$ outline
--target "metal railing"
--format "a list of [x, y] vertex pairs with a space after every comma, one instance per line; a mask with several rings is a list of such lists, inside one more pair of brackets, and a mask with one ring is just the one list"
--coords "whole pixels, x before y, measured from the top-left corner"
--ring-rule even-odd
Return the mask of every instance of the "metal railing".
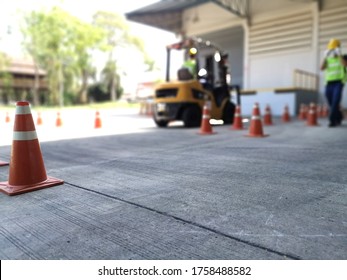
[[293, 87], [308, 90], [318, 91], [319, 85], [319, 76], [316, 74], [308, 72], [303, 70], [297, 69], [296, 68], [293, 72]]

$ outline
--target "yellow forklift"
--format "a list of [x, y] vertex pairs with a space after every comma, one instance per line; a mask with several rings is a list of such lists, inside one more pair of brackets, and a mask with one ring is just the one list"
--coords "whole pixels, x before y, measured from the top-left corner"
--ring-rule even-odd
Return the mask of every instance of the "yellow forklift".
[[[227, 55], [222, 53], [219, 49], [210, 42], [199, 39], [190, 39], [167, 46], [166, 82], [160, 84], [155, 88], [154, 100], [153, 117], [155, 122], [158, 127], [166, 127], [170, 122], [179, 120], [183, 122], [185, 127], [196, 127], [200, 125], [202, 116], [203, 106], [207, 101], [210, 106], [210, 111], [211, 119], [223, 120], [224, 124], [232, 124], [235, 110], [235, 105], [231, 100], [231, 91], [235, 89], [237, 96], [237, 103], [240, 103], [239, 86], [229, 86], [227, 83], [227, 67], [226, 65]], [[182, 67], [177, 71], [177, 81], [170, 81], [170, 63], [172, 50], [182, 50], [186, 53], [186, 57], [194, 53], [196, 63], [193, 73], [188, 68]], [[213, 53], [213, 60], [209, 60], [210, 67], [199, 69], [199, 60], [204, 58], [199, 56], [200, 54]], [[213, 74], [217, 71], [217, 75]]]

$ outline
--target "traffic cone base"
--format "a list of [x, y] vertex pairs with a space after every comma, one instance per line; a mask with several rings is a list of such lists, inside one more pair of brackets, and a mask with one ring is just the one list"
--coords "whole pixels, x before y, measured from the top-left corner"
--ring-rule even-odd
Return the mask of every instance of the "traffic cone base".
[[284, 111], [281, 118], [282, 120], [282, 122], [290, 122], [290, 118], [289, 109], [287, 105], [284, 107]]
[[236, 129], [235, 127], [231, 127], [230, 130], [245, 130], [245, 128], [244, 128], [239, 125], [237, 125]]
[[56, 123], [56, 127], [61, 127], [62, 125], [62, 120], [60, 114], [60, 112], [58, 112], [57, 115]]
[[209, 135], [216, 134], [218, 133], [211, 131], [213, 132], [202, 131], [201, 133], [201, 131], [197, 134], [202, 135]]
[[94, 124], [94, 128], [101, 128], [102, 126], [102, 122], [100, 116], [100, 114], [97, 110]]
[[256, 137], [261, 138], [270, 136], [268, 135], [270, 134], [265, 134], [261, 131], [257, 131], [259, 132], [255, 132], [251, 133], [251, 132], [244, 136], [249, 137]]
[[300, 107], [298, 119], [301, 120], [306, 120], [307, 116], [307, 108], [305, 104], [301, 104]]
[[43, 121], [42, 120], [41, 114], [39, 112], [38, 114], [37, 121], [37, 125], [42, 125]]
[[265, 109], [265, 113], [263, 118], [264, 124], [264, 125], [268, 125], [269, 126], [273, 125], [272, 118], [271, 109], [269, 105], [267, 105]]
[[235, 110], [233, 124], [231, 128], [229, 129], [234, 130], [243, 130], [243, 126], [241, 113], [241, 109], [239, 105], [237, 105]]
[[21, 101], [16, 103], [16, 113], [13, 134], [13, 139], [11, 153], [11, 158], [9, 170], [9, 177], [7, 182], [0, 182], [0, 191], [8, 195], [15, 195], [58, 185], [63, 183], [62, 180], [47, 176], [40, 147], [31, 113], [29, 102]]
[[317, 121], [317, 116], [316, 105], [313, 103], [311, 103], [309, 109], [307, 116], [306, 126], [319, 126], [318, 122]]
[[0, 185], [0, 192], [4, 193], [10, 196], [18, 195], [21, 194], [37, 190], [55, 186], [65, 183], [63, 182], [65, 181], [48, 176], [47, 175], [47, 179], [45, 181], [31, 185], [12, 186], [7, 182], [1, 182]]
[[209, 135], [216, 134], [216, 132], [214, 132], [210, 123], [209, 124], [209, 120], [205, 119], [204, 121], [203, 119], [200, 130], [198, 134], [203, 135]]
[[5, 122], [8, 123], [10, 122], [10, 119], [8, 111], [6, 114]]
[[197, 134], [204, 135], [209, 135], [216, 134], [216, 132], [213, 132], [212, 125], [211, 127], [210, 120], [210, 112], [209, 105], [207, 104], [205, 104], [203, 109], [203, 113], [201, 123], [200, 132]]
[[269, 135], [263, 133], [262, 123], [260, 115], [260, 111], [259, 108], [258, 103], [255, 103], [252, 114], [249, 130], [249, 134], [244, 136], [251, 137], [255, 137], [259, 138], [266, 137]]

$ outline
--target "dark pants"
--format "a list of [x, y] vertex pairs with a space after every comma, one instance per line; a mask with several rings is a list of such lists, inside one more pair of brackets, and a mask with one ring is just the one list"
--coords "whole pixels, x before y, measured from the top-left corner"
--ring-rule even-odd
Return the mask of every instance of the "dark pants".
[[344, 84], [342, 82], [338, 81], [333, 81], [335, 82], [328, 82], [326, 86], [325, 95], [327, 99], [330, 109], [329, 119], [331, 124], [336, 125], [340, 124], [343, 118], [342, 112], [341, 112], [340, 108], [340, 104], [342, 97], [342, 93]]

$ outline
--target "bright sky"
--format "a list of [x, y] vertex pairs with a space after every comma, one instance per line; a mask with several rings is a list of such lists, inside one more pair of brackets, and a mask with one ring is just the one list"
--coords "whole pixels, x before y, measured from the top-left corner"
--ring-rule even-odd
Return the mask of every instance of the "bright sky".
[[[59, 6], [73, 15], [85, 21], [90, 22], [93, 14], [99, 10], [114, 12], [123, 14], [158, 1], [160, 0], [70, 0], [12, 0], [1, 6], [0, 13], [0, 51], [4, 51], [13, 56], [22, 56], [22, 52], [20, 44], [19, 17], [20, 13], [30, 11], [34, 9], [49, 8], [53, 6]], [[139, 24], [128, 22], [133, 34], [143, 39], [145, 44], [146, 50], [151, 57], [156, 60], [158, 66], [164, 71], [165, 67], [165, 57], [166, 53], [165, 46], [176, 40], [174, 34]], [[131, 71], [124, 69], [128, 74], [123, 81], [130, 86], [136, 84], [141, 81], [145, 81], [152, 78], [144, 76], [142, 67], [132, 67]], [[8, 25], [11, 29], [11, 33], [8, 35]], [[123, 63], [128, 66], [130, 61]], [[136, 77], [137, 82], [134, 82], [134, 77]], [[131, 61], [133, 65], [137, 61]]]

